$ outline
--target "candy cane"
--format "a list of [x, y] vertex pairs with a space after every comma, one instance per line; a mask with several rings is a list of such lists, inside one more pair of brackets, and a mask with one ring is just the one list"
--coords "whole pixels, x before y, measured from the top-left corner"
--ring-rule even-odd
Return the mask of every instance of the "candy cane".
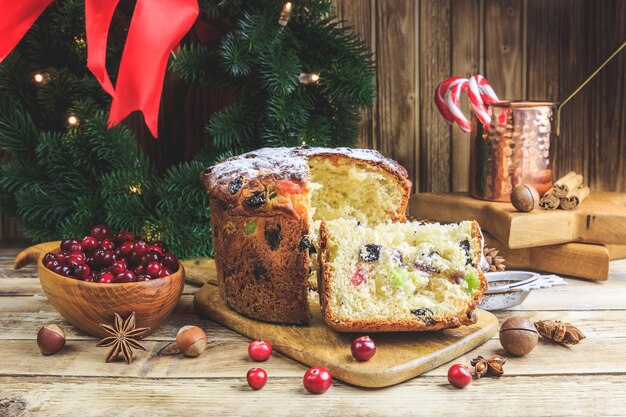
[[455, 121], [464, 132], [471, 132], [471, 125], [458, 106], [460, 96], [462, 92], [468, 88], [468, 79], [460, 78], [450, 83], [446, 98], [447, 107], [453, 116]]
[[475, 75], [469, 78], [468, 87], [468, 92], [470, 103], [475, 114], [482, 124], [488, 126], [491, 122], [491, 118], [487, 111], [482, 98], [481, 88], [479, 87], [480, 83], [484, 78], [479, 75]]
[[443, 80], [438, 86], [435, 92], [435, 102], [439, 111], [447, 123], [450, 124], [454, 123], [455, 120], [447, 105], [445, 97], [451, 84], [462, 77], [450, 77]]

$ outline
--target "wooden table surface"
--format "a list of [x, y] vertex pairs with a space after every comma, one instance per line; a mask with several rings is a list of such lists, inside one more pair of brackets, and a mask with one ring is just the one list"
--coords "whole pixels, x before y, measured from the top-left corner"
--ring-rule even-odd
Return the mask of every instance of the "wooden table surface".
[[[195, 314], [192, 308], [193, 294], [198, 288], [187, 286], [178, 307], [162, 327], [145, 340], [148, 352], [138, 352], [131, 366], [121, 362], [105, 364], [106, 348], [97, 348], [95, 339], [75, 330], [58, 315], [42, 293], [34, 266], [13, 272], [10, 264], [21, 247], [0, 247], [0, 416], [38, 415], [123, 416], [199, 415], [336, 416], [418, 415], [527, 416], [573, 416], [626, 415], [626, 260], [612, 262], [610, 280], [600, 283], [567, 278], [568, 286], [535, 292], [517, 309], [496, 313], [501, 321], [514, 313], [534, 319], [558, 319], [576, 324], [588, 337], [580, 344], [571, 348], [542, 342], [525, 358], [509, 358], [502, 379], [481, 378], [462, 390], [451, 388], [446, 379], [448, 364], [399, 385], [383, 389], [361, 389], [336, 381], [328, 392], [320, 396], [309, 395], [303, 388], [301, 380], [306, 367], [278, 354], [262, 365], [269, 374], [268, 384], [260, 391], [250, 391], [244, 375], [255, 364], [247, 358], [247, 339]], [[187, 324], [202, 326], [209, 336], [209, 347], [202, 356], [195, 359], [161, 355], [160, 350], [173, 339], [179, 327]], [[59, 323], [65, 328], [68, 340], [65, 349], [56, 355], [45, 357], [40, 354], [36, 342], [37, 330], [46, 323]], [[475, 356], [502, 353], [497, 337], [455, 361], [468, 363]]]

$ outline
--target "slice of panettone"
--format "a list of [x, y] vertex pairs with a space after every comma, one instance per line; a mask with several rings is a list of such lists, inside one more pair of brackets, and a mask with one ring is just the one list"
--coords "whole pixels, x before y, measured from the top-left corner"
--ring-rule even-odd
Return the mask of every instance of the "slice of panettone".
[[320, 230], [319, 276], [320, 298], [324, 318], [328, 325], [337, 331], [429, 331], [475, 323], [477, 318], [474, 310], [488, 287], [481, 267], [483, 239], [478, 223], [470, 221], [447, 225], [412, 222], [383, 223], [369, 226], [354, 221], [341, 219], [322, 223]]

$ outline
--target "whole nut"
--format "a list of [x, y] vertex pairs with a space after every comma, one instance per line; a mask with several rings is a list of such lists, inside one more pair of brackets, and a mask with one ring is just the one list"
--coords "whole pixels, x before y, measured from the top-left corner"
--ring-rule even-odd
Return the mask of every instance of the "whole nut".
[[508, 352], [517, 356], [522, 356], [527, 354], [532, 351], [537, 344], [538, 340], [538, 334], [532, 321], [524, 317], [517, 316], [513, 316], [504, 321], [500, 327], [499, 336], [500, 342], [503, 348]]
[[512, 192], [510, 197], [512, 205], [519, 211], [524, 212], [529, 212], [537, 208], [539, 203], [540, 199], [539, 195], [537, 191], [533, 186], [523, 184], [515, 187]]
[[40, 329], [37, 336], [37, 343], [43, 355], [48, 355], [56, 353], [62, 349], [66, 342], [65, 333], [61, 327], [55, 324], [47, 324]]
[[206, 349], [207, 343], [207, 338], [205, 332], [197, 326], [192, 326], [188, 325], [181, 328], [178, 332], [176, 338], [176, 343], [179, 349], [185, 356], [196, 357], [203, 353]]

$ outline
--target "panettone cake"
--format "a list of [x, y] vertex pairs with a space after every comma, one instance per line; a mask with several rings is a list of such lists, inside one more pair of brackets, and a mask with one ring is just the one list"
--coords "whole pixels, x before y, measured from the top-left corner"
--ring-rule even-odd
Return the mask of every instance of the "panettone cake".
[[311, 266], [311, 259], [316, 258], [319, 223], [323, 220], [349, 219], [360, 224], [373, 224], [389, 221], [404, 221], [411, 185], [405, 169], [394, 161], [384, 157], [377, 151], [364, 149], [299, 147], [295, 148], [264, 148], [228, 159], [205, 170], [201, 176], [209, 195], [215, 257], [221, 295], [231, 308], [248, 316], [267, 321], [283, 323], [306, 323], [309, 319], [307, 295], [309, 272], [318, 270], [316, 265]]

